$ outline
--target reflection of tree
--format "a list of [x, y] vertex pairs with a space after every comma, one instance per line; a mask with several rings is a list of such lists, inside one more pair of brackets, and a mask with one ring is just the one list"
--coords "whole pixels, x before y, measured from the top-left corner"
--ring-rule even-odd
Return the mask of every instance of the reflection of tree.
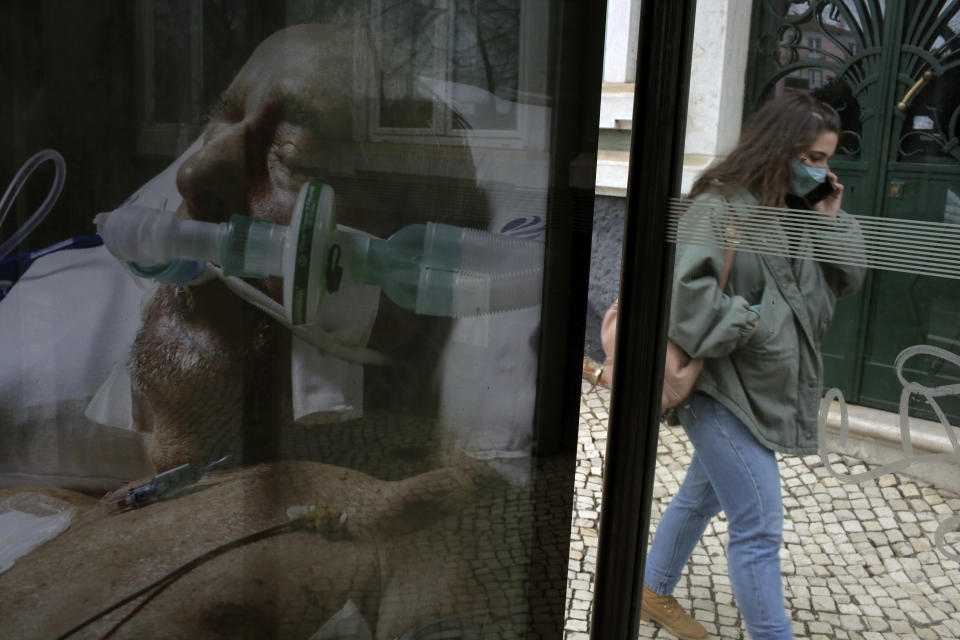
[[201, 117], [201, 108], [193, 90], [199, 88], [200, 79], [183, 74], [182, 70], [192, 70], [190, 33], [178, 26], [190, 23], [191, 10], [188, 4], [171, 2], [159, 2], [154, 9], [154, 39], [155, 55], [153, 72], [155, 85], [153, 111], [152, 116], [155, 121], [171, 123], [198, 123]]
[[377, 67], [381, 69], [382, 87], [389, 98], [397, 98], [404, 94], [409, 97], [412, 92], [416, 75], [432, 69], [436, 52], [442, 48], [436, 21], [446, 13], [423, 0], [402, 0], [384, 6], [375, 17], [379, 23], [377, 31], [379, 40]]
[[[425, 79], [444, 83], [449, 81], [482, 90], [470, 95], [469, 102], [495, 113], [497, 98], [511, 101], [516, 100], [519, 78], [520, 0], [451, 0], [443, 6], [423, 0], [398, 0], [381, 4], [375, 13], [379, 43], [377, 54], [382, 71], [380, 78], [382, 97], [388, 100], [417, 100], [417, 85]], [[455, 117], [454, 127], [460, 128]]]
[[204, 3], [203, 20], [203, 61], [204, 71], [203, 104], [213, 104], [224, 90], [233, 74], [249, 56], [256, 44], [248, 43], [247, 24], [249, 19], [244, 4], [223, 0], [208, 0]]
[[[457, 5], [455, 49], [454, 54], [454, 80], [484, 87], [489, 93], [508, 99], [513, 99], [516, 93], [518, 73], [519, 23], [520, 14], [518, 0], [488, 0], [481, 2], [474, 0], [461, 0]], [[464, 37], [470, 28], [472, 26], [472, 39]], [[483, 83], [478, 82], [482, 75]]]

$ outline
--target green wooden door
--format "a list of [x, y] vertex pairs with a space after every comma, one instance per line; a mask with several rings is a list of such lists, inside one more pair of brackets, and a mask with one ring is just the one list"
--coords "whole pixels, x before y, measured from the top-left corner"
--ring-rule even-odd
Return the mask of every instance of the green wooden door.
[[[834, 106], [842, 116], [844, 130], [832, 167], [847, 188], [843, 206], [849, 213], [917, 221], [960, 224], [960, 0], [821, 0], [817, 1], [757, 0], [754, 5], [746, 110], [748, 114], [770, 96], [787, 88], [809, 90]], [[902, 390], [894, 365], [900, 351], [914, 345], [932, 345], [960, 355], [960, 280], [913, 274], [908, 264], [902, 271], [873, 270], [859, 295], [841, 302], [823, 348], [828, 386], [839, 386], [850, 401], [896, 411]], [[905, 379], [934, 387], [960, 382], [960, 370], [940, 357], [911, 357], [903, 371]], [[960, 400], [944, 398], [940, 403], [954, 424], [960, 423]], [[911, 396], [911, 414], [935, 418], [925, 400]]]

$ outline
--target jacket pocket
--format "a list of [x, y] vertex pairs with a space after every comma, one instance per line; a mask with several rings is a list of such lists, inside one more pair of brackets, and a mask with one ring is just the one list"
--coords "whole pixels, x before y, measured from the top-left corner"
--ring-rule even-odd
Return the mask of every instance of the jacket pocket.
[[766, 437], [773, 440], [782, 425], [796, 419], [797, 387], [796, 383], [799, 365], [797, 355], [785, 356], [783, 353], [742, 348], [733, 353], [731, 359], [738, 376], [745, 397], [761, 430], [772, 430]]
[[783, 357], [797, 353], [796, 330], [793, 324], [793, 314], [786, 302], [778, 295], [775, 287], [768, 287], [764, 290], [759, 311], [759, 320], [757, 326], [749, 340], [737, 351], [744, 351], [755, 355], [773, 357]]

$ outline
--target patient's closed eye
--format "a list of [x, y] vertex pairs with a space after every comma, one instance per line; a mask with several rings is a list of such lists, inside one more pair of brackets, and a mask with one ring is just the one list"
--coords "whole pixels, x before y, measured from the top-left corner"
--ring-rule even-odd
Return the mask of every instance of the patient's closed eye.
[[271, 155], [273, 158], [270, 163], [270, 168], [275, 177], [284, 177], [294, 181], [302, 181], [310, 179], [322, 179], [330, 174], [331, 168], [335, 165], [337, 156], [322, 152], [314, 151], [306, 151], [300, 146], [291, 142], [286, 142], [274, 145]]
[[277, 145], [276, 154], [279, 161], [283, 164], [285, 169], [297, 174], [312, 177], [321, 177], [335, 171], [342, 170], [348, 161], [349, 152], [336, 143], [294, 142], [286, 141]]

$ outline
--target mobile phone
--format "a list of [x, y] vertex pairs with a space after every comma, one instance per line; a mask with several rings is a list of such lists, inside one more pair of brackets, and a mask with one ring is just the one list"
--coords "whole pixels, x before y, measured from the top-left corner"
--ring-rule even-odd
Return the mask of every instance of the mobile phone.
[[807, 206], [810, 207], [832, 194], [837, 188], [829, 178], [827, 178], [813, 189], [803, 196], [803, 198], [806, 202]]

